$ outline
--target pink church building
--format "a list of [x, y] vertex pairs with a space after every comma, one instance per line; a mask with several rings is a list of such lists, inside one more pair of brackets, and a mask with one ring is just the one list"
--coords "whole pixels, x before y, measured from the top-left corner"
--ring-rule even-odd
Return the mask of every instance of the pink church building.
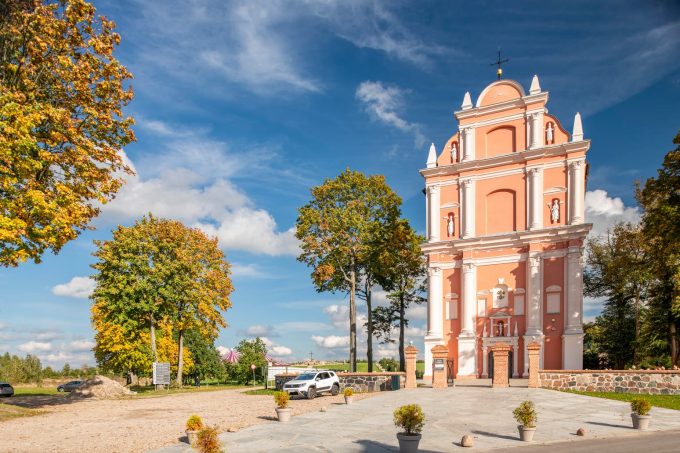
[[428, 319], [425, 340], [425, 379], [431, 376], [433, 367], [431, 350], [436, 344], [448, 347], [448, 378], [484, 378], [493, 375], [492, 347], [499, 342], [511, 347], [510, 377], [527, 377], [527, 344], [534, 341], [541, 344], [541, 369], [582, 369], [583, 255], [584, 242], [592, 225], [584, 223], [584, 204], [587, 173], [586, 155], [591, 141], [584, 140], [580, 115], [576, 113], [571, 136], [545, 107], [550, 95], [540, 87], [538, 77], [534, 76], [528, 95], [520, 84], [511, 80], [499, 80], [485, 87], [473, 106], [469, 92], [465, 94], [461, 109], [454, 114], [459, 127], [438, 152], [434, 144], [430, 148], [426, 169], [421, 170], [426, 185], [427, 241], [422, 247], [428, 262]]

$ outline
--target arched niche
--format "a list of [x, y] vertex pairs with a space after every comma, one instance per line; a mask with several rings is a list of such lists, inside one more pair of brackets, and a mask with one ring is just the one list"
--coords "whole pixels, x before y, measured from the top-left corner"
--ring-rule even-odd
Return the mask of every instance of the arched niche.
[[510, 189], [499, 189], [488, 194], [485, 199], [485, 209], [486, 231], [486, 235], [516, 231], [517, 222], [516, 221], [516, 200], [517, 196], [515, 191]]
[[504, 125], [495, 128], [488, 131], [485, 137], [485, 153], [486, 158], [500, 155], [508, 154], [516, 152], [516, 127], [508, 125]]
[[501, 80], [491, 84], [484, 89], [478, 98], [476, 103], [476, 107], [480, 107], [516, 99], [522, 98], [525, 94], [523, 87], [518, 82], [511, 80]]

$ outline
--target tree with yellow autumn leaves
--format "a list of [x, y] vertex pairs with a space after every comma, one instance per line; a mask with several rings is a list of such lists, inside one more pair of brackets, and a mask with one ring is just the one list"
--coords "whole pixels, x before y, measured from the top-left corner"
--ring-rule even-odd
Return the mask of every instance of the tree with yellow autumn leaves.
[[185, 335], [190, 331], [197, 332], [212, 343], [219, 333], [219, 327], [227, 327], [222, 312], [232, 306], [229, 297], [233, 289], [230, 277], [230, 267], [214, 238], [210, 238], [201, 230], [184, 226], [181, 222], [156, 218], [149, 214], [129, 227], [119, 226], [113, 233], [113, 239], [106, 241], [96, 241], [98, 249], [94, 254], [98, 261], [91, 266], [98, 272], [93, 276], [97, 285], [93, 293], [92, 321], [96, 334], [95, 356], [100, 365], [118, 372], [130, 371], [147, 373], [154, 361], [173, 361], [177, 384], [181, 385], [183, 375], [190, 371], [191, 356], [184, 346]]
[[120, 41], [113, 22], [96, 14], [94, 6], [84, 0], [39, 1], [35, 0], [1, 0], [0, 5], [0, 266], [15, 266], [27, 260], [39, 262], [46, 249], [57, 253], [64, 244], [78, 236], [99, 212], [99, 206], [112, 198], [121, 186], [123, 174], [133, 172], [123, 161], [121, 149], [135, 139], [131, 127], [134, 121], [121, 110], [134, 98], [128, 82], [133, 76], [112, 54]]

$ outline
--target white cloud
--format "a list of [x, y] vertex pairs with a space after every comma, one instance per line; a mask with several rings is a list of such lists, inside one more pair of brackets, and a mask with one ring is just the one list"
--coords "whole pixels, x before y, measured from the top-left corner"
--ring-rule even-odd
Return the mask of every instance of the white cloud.
[[251, 337], [255, 337], [276, 336], [275, 330], [273, 326], [269, 325], [258, 325], [260, 324], [251, 326], [244, 330], [238, 330], [239, 335], [247, 336]]
[[39, 341], [52, 341], [63, 337], [63, 333], [58, 330], [46, 330], [42, 331], [39, 331], [30, 335], [35, 339]]
[[69, 345], [69, 349], [73, 351], [79, 351], [77, 352], [85, 351], [89, 351], [93, 349], [96, 345], [95, 342], [87, 340], [74, 340], [76, 341], [72, 341]]
[[294, 353], [291, 348], [278, 344], [272, 341], [268, 337], [263, 337], [262, 340], [265, 344], [267, 346], [267, 350], [268, 354], [274, 357], [290, 356]]
[[416, 320], [423, 320], [427, 318], [427, 307], [426, 303], [422, 303], [417, 305], [413, 304], [407, 308], [406, 313], [406, 317], [409, 321]]
[[593, 223], [592, 235], [600, 235], [606, 233], [607, 230], [620, 222], [629, 222], [635, 224], [639, 222], [640, 218], [640, 213], [637, 207], [626, 207], [621, 199], [609, 197], [606, 191], [598, 189], [592, 191], [588, 191], [585, 196], [585, 218], [586, 222]]
[[67, 283], [55, 285], [52, 289], [52, 293], [56, 295], [70, 297], [87, 299], [92, 293], [96, 285], [95, 281], [89, 277], [75, 276]]
[[29, 341], [29, 342], [21, 344], [17, 347], [20, 351], [31, 354], [39, 352], [46, 352], [52, 350], [52, 344], [49, 342], [45, 342]]
[[364, 81], [357, 88], [355, 95], [357, 99], [363, 103], [366, 110], [373, 119], [376, 120], [405, 132], [413, 133], [416, 147], [420, 147], [425, 143], [425, 138], [420, 130], [421, 126], [416, 123], [411, 123], [401, 117], [398, 112], [403, 107], [403, 99], [405, 92], [398, 87], [394, 86], [384, 86], [382, 82]]
[[[195, 138], [190, 140], [172, 141], [168, 145], [161, 165], [142, 157], [140, 169], [123, 153], [123, 157], [128, 165], [137, 171], [134, 176], [125, 175], [126, 183], [115, 199], [104, 206], [99, 221], [112, 224], [141, 217], [150, 212], [159, 217], [176, 219], [203, 230], [209, 235], [217, 237], [221, 248], [228, 250], [240, 250], [252, 253], [274, 256], [299, 254], [299, 246], [292, 227], [285, 231], [279, 231], [276, 221], [267, 211], [254, 207], [252, 200], [228, 179], [233, 173], [246, 165], [243, 158], [232, 154], [224, 143]], [[237, 269], [241, 270], [254, 277], [253, 269]]]
[[228, 348], [224, 346], [220, 345], [218, 346], [216, 346], [216, 348], [219, 353], [222, 357], [230, 353], [231, 352], [231, 348]]
[[256, 264], [247, 264], [233, 263], [231, 266], [231, 272], [232, 276], [236, 277], [240, 277], [259, 278], [267, 276], [267, 274], [261, 272]]
[[339, 336], [335, 335], [325, 336], [315, 336], [317, 335], [311, 337], [315, 344], [320, 347], [327, 349], [346, 348], [349, 344], [349, 336]]

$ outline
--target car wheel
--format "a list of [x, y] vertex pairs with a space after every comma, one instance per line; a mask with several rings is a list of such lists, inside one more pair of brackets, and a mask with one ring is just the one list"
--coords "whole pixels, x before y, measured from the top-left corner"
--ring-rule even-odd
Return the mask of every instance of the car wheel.
[[64, 390], [65, 389], [61, 388], [56, 389], [59, 391], [57, 392], [64, 392]]
[[334, 396], [336, 396], [339, 392], [339, 385], [337, 384], [333, 384], [331, 391], [331, 395]]
[[316, 390], [314, 387], [310, 387], [308, 390], [307, 395], [307, 399], [314, 399], [316, 395]]

